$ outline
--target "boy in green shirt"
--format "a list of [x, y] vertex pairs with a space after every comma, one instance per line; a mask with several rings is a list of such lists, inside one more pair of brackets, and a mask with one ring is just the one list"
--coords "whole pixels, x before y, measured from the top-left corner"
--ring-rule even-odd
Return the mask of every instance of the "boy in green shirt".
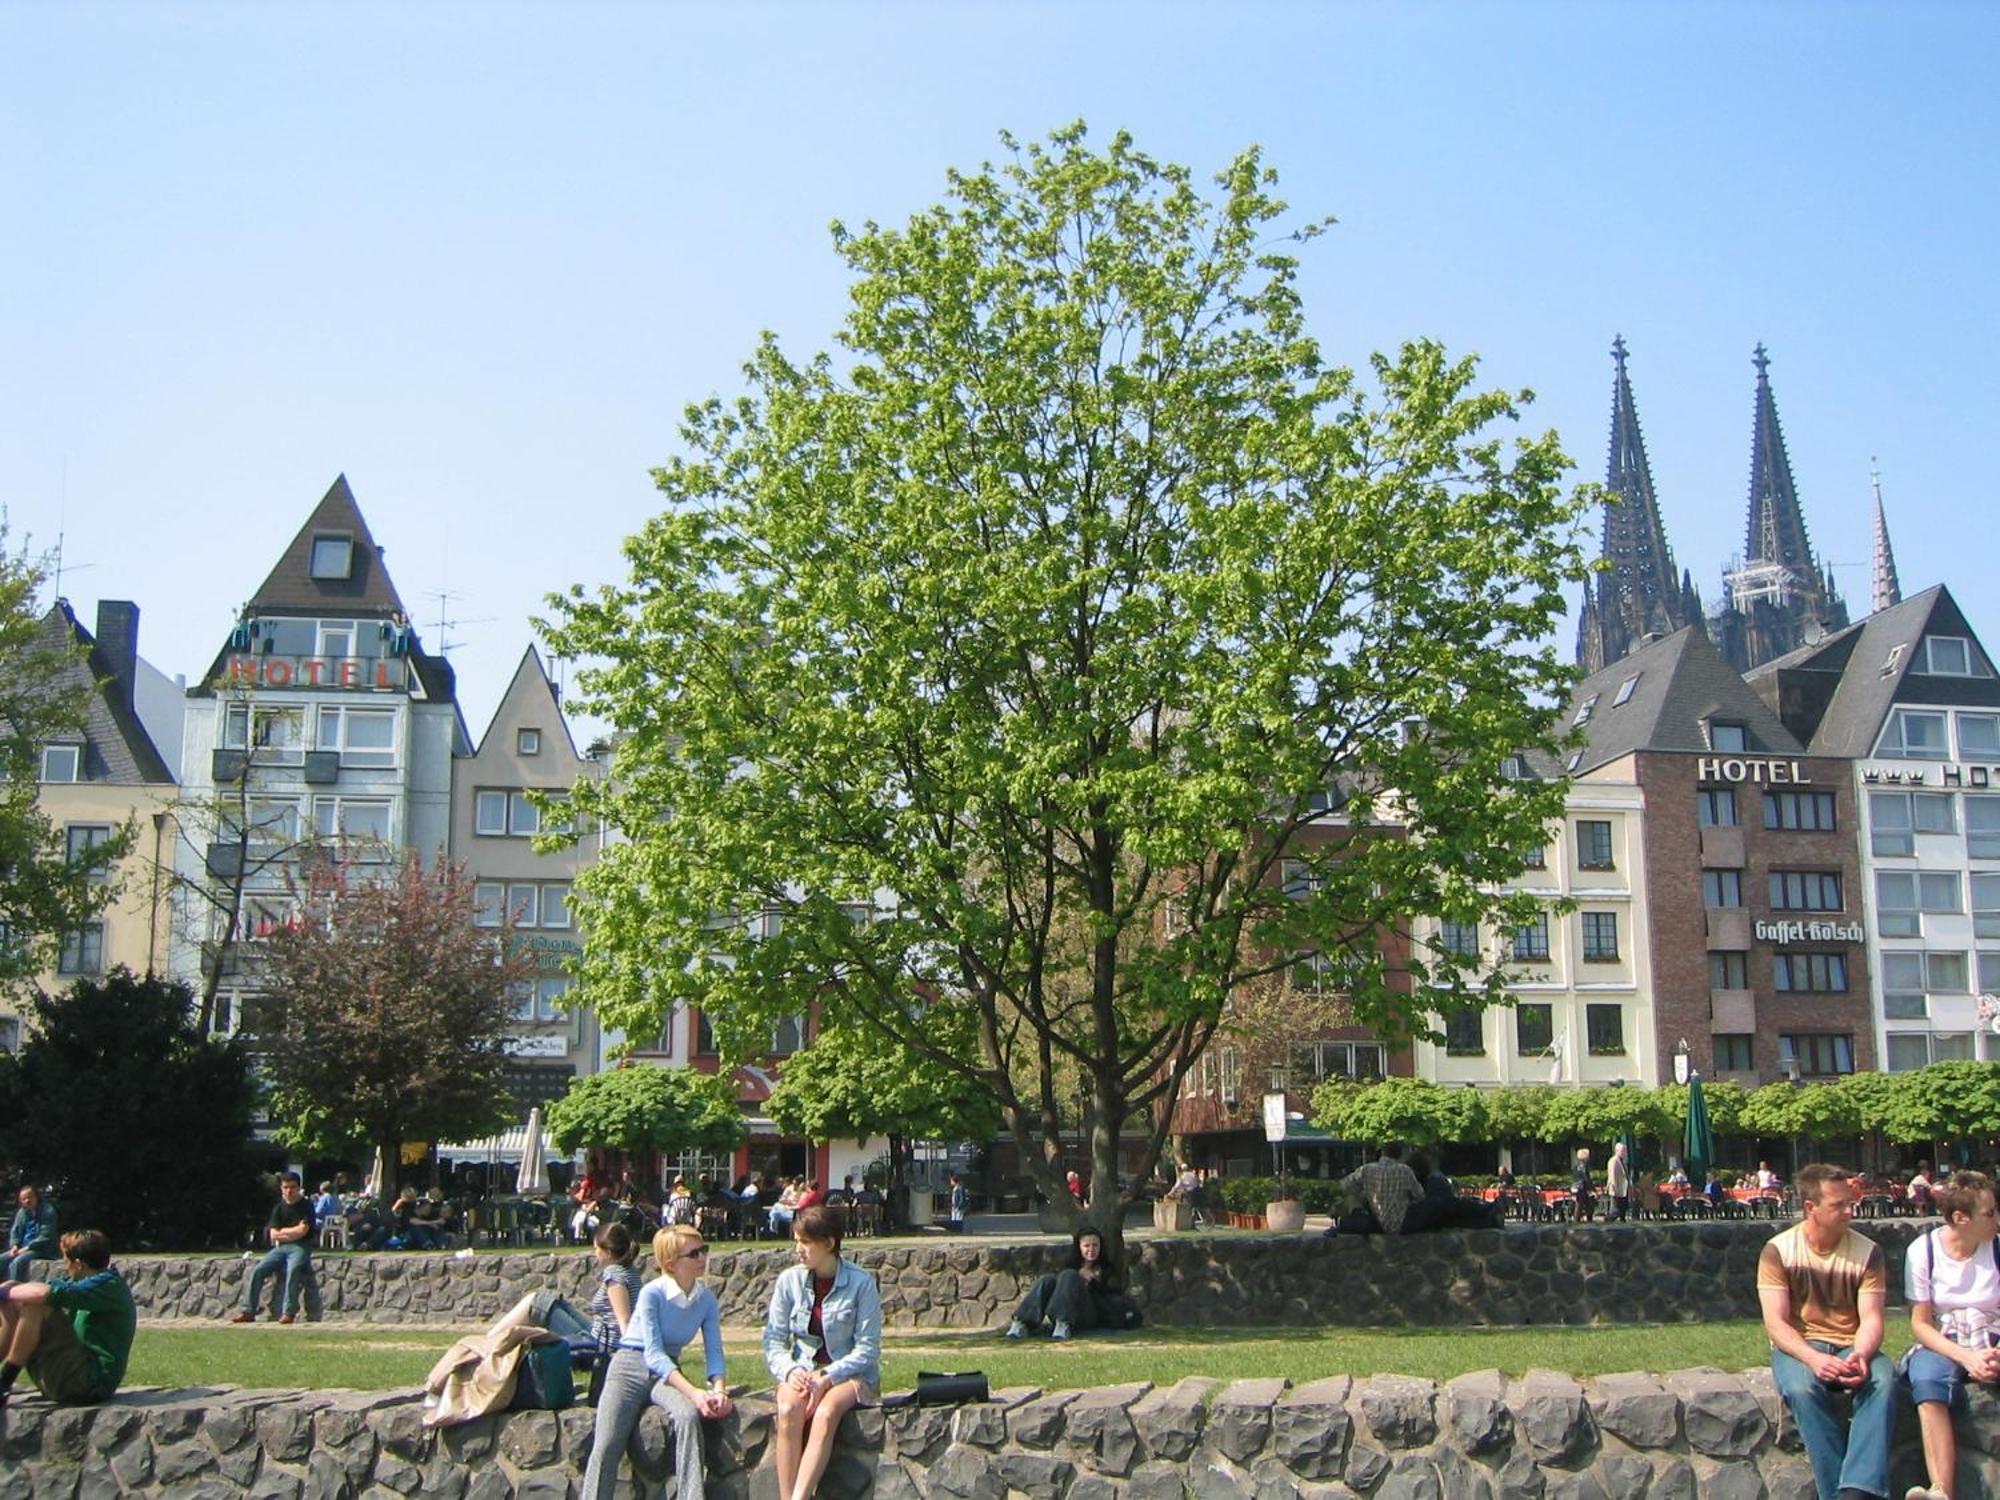
[[136, 1332], [136, 1308], [129, 1288], [118, 1271], [110, 1269], [109, 1239], [99, 1230], [70, 1231], [60, 1237], [65, 1272], [48, 1283], [0, 1283], [0, 1393], [3, 1408], [22, 1369], [26, 1369], [46, 1397], [61, 1404], [95, 1404], [111, 1398], [123, 1378]]

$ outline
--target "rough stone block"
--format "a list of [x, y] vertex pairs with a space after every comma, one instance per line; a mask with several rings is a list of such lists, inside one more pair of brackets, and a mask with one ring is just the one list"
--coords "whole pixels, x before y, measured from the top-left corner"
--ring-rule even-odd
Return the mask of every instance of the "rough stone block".
[[1186, 1377], [1171, 1387], [1154, 1390], [1132, 1408], [1129, 1416], [1146, 1450], [1153, 1458], [1178, 1462], [1186, 1459], [1200, 1442], [1206, 1423], [1206, 1403], [1220, 1382], [1202, 1377]]
[[1058, 1391], [1028, 1401], [1008, 1413], [1007, 1424], [1010, 1441], [1022, 1447], [1042, 1449], [1051, 1449], [1062, 1432], [1066, 1408], [1076, 1399], [1078, 1393]]
[[1050, 1454], [1034, 1453], [1002, 1453], [993, 1462], [994, 1470], [1010, 1492], [1018, 1492], [1031, 1500], [1062, 1500], [1076, 1474], [1075, 1466], [1069, 1461]]
[[1588, 1393], [1590, 1407], [1600, 1428], [1638, 1449], [1663, 1449], [1672, 1447], [1680, 1438], [1680, 1408], [1678, 1398], [1651, 1375], [1637, 1372], [1606, 1375], [1593, 1381]]
[[960, 1500], [1005, 1500], [1006, 1486], [995, 1470], [995, 1457], [978, 1448], [955, 1444], [927, 1471], [932, 1492], [956, 1497]]
[[1271, 1410], [1271, 1454], [1295, 1474], [1307, 1480], [1330, 1480], [1340, 1476], [1353, 1426], [1345, 1404], [1353, 1385], [1348, 1376], [1331, 1376], [1288, 1391]]
[[1467, 1454], [1482, 1454], [1496, 1450], [1510, 1441], [1513, 1433], [1513, 1415], [1507, 1404], [1507, 1380], [1498, 1369], [1468, 1373], [1446, 1383], [1442, 1398], [1444, 1431], [1449, 1440]]
[[1762, 1407], [1744, 1379], [1718, 1371], [1679, 1371], [1668, 1377], [1667, 1385], [1681, 1398], [1683, 1430], [1690, 1448], [1711, 1458], [1748, 1458], [1770, 1439], [1771, 1430]]
[[1128, 1473], [1140, 1455], [1140, 1442], [1128, 1410], [1150, 1391], [1150, 1385], [1136, 1384], [1087, 1391], [1068, 1407], [1061, 1451], [1090, 1470], [1121, 1476]]
[[1207, 1416], [1206, 1442], [1236, 1464], [1246, 1464], [1264, 1449], [1271, 1431], [1273, 1407], [1285, 1392], [1286, 1382], [1280, 1379], [1234, 1381], [1215, 1400]]
[[1589, 1448], [1593, 1434], [1581, 1384], [1568, 1375], [1546, 1370], [1531, 1370], [1509, 1386], [1508, 1403], [1517, 1432], [1524, 1438], [1532, 1455], [1541, 1463], [1568, 1464]]
[[1435, 1465], [1424, 1455], [1405, 1453], [1395, 1459], [1375, 1496], [1375, 1500], [1447, 1500]]
[[1411, 1448], [1426, 1445], [1437, 1435], [1434, 1407], [1436, 1388], [1432, 1381], [1396, 1375], [1376, 1375], [1366, 1381], [1359, 1387], [1358, 1396], [1364, 1425], [1377, 1442], [1389, 1448]]

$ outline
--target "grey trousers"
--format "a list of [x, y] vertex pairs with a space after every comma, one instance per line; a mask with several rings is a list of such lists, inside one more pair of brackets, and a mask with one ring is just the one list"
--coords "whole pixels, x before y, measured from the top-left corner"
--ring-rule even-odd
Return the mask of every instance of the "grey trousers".
[[620, 1348], [613, 1355], [596, 1410], [592, 1444], [582, 1484], [581, 1500], [612, 1500], [620, 1467], [635, 1427], [649, 1400], [666, 1414], [674, 1456], [678, 1500], [704, 1500], [702, 1420], [693, 1401], [665, 1381], [653, 1378], [641, 1351]]

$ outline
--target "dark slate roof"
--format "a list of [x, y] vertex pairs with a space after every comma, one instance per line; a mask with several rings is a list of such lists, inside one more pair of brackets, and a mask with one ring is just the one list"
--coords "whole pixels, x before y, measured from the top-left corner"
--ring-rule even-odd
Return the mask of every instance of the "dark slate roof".
[[2000, 705], [2000, 677], [1936, 677], [1911, 671], [1919, 642], [1929, 633], [1967, 638], [1991, 674], [1993, 662], [1946, 587], [1938, 584], [1821, 641], [1760, 666], [1749, 678], [1767, 697], [1775, 690], [1791, 700], [1808, 694], [1825, 705], [1810, 729], [1810, 753], [1863, 758], [1872, 752], [1893, 705], [1900, 703]]
[[85, 705], [83, 781], [124, 785], [174, 783], [173, 775], [131, 704], [130, 684], [120, 685], [115, 666], [99, 648], [93, 635], [76, 618], [68, 601], [59, 598], [42, 619], [41, 628], [55, 644], [81, 646], [88, 656], [65, 669], [63, 676], [67, 683], [89, 683], [93, 690]]
[[[1575, 771], [1580, 774], [1636, 751], [1708, 751], [1705, 721], [1713, 717], [1744, 724], [1752, 753], [1798, 754], [1804, 747], [1726, 661], [1701, 629], [1691, 626], [1649, 643], [1583, 681], [1571, 696], [1563, 724], [1572, 726], [1582, 705], [1595, 699], [1589, 719], [1579, 728], [1585, 743]], [[1624, 704], [1616, 701], [1626, 681], [1638, 678]]]
[[[379, 547], [372, 536], [344, 475], [338, 476], [247, 604], [250, 612], [280, 614], [391, 617], [408, 616], [389, 576]], [[319, 535], [346, 535], [353, 539], [353, 567], [346, 579], [315, 579], [310, 574], [312, 540]]]

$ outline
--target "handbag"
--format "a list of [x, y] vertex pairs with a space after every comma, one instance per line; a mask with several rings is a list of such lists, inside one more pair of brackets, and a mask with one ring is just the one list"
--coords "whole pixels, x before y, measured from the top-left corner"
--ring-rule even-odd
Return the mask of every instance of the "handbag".
[[988, 1379], [982, 1371], [949, 1373], [919, 1372], [915, 1390], [884, 1398], [882, 1406], [936, 1406], [988, 1401], [990, 1395]]
[[558, 1335], [544, 1335], [542, 1340], [528, 1344], [523, 1351], [510, 1410], [566, 1410], [576, 1403], [576, 1391], [571, 1345]]

